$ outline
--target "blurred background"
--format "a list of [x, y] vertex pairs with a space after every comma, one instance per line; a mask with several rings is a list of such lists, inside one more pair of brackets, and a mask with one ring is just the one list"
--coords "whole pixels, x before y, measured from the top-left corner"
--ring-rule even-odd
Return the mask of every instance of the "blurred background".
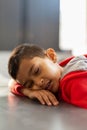
[[[14, 47], [15, 47], [19, 44], [24, 43], [32, 43], [37, 44], [45, 48], [46, 49], [50, 47], [54, 48], [55, 50], [58, 54], [60, 60], [72, 55], [76, 55], [83, 54], [87, 52], [87, 42], [86, 44], [87, 38], [87, 1], [85, 0], [0, 0], [0, 71], [1, 81], [3, 81], [3, 86], [8, 80], [9, 76], [7, 70], [7, 64], [10, 53]], [[5, 78], [4, 79], [4, 80], [1, 79]]]
[[20, 0], [0, 0], [0, 17], [1, 15], [0, 22], [0, 49], [3, 50], [9, 50], [13, 49], [16, 45], [26, 42], [33, 43], [43, 46], [45, 48], [52, 47], [56, 50], [59, 50], [59, 13], [59, 9], [60, 5], [59, 0]]

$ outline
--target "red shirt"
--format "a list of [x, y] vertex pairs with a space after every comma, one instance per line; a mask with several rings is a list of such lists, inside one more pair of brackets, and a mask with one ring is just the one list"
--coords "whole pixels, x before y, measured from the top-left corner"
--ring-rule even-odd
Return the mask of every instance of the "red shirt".
[[[73, 71], [75, 72], [71, 72], [67, 74], [66, 74], [60, 82], [61, 96], [63, 100], [67, 102], [75, 105], [80, 107], [87, 108], [87, 71]], [[60, 63], [61, 66], [63, 66], [67, 64], [67, 63], [73, 58], [75, 57], [71, 57], [71, 58], [69, 58]], [[85, 55], [86, 56], [87, 58], [87, 55]]]

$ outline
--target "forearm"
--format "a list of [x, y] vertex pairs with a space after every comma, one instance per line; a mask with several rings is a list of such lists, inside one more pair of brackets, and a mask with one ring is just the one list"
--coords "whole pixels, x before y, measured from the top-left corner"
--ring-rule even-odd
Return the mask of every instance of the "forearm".
[[23, 88], [20, 90], [22, 94], [30, 98], [32, 98], [30, 96], [32, 92], [33, 91], [27, 88]]
[[40, 103], [44, 105], [45, 104], [49, 106], [50, 105], [54, 105], [55, 106], [59, 104], [59, 103], [54, 94], [47, 90], [32, 90], [28, 88], [23, 88], [21, 91], [23, 94], [31, 99], [34, 99], [35, 98], [40, 101]]

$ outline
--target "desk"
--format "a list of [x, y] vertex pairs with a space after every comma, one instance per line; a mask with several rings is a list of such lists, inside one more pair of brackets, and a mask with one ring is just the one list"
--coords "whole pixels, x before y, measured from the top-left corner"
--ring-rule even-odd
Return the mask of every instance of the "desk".
[[[39, 102], [30, 100], [30, 99], [23, 97], [15, 96], [8, 92], [6, 96], [6, 94], [5, 87], [2, 95], [1, 97], [0, 95], [0, 130], [86, 130], [87, 128], [87, 110], [85, 109], [79, 108], [63, 102], [58, 106], [54, 107], [55, 106], [48, 106], [39, 104]], [[5, 91], [5, 95], [4, 93]]]

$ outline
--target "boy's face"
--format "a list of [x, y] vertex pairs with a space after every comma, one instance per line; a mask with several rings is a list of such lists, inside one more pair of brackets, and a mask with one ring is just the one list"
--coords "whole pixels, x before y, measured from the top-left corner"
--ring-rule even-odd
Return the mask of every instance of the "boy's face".
[[53, 54], [52, 56], [52, 51], [51, 53], [51, 57], [48, 53], [46, 57], [45, 55], [45, 58], [35, 57], [32, 59], [23, 59], [21, 62], [17, 76], [17, 81], [21, 83], [24, 86], [29, 88], [33, 90], [46, 89], [50, 91], [55, 93], [56, 92], [58, 91], [59, 81], [59, 80], [61, 76], [61, 72], [62, 68], [56, 63], [55, 58], [57, 58]]

